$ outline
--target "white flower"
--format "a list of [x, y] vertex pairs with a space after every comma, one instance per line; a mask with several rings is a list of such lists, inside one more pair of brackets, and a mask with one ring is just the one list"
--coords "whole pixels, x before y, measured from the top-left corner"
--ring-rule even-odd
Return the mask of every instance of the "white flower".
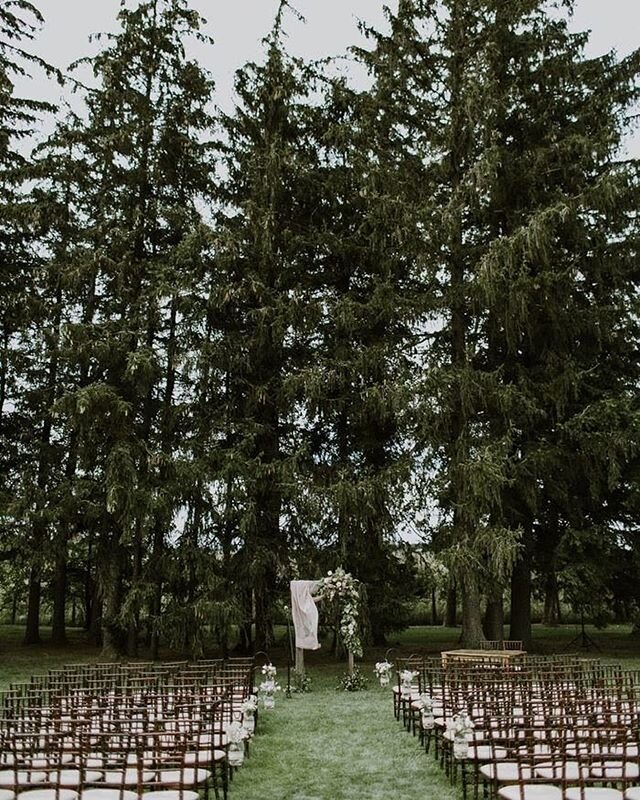
[[424, 713], [428, 714], [433, 713], [434, 704], [432, 698], [428, 695], [422, 694], [419, 699], [420, 706], [420, 710]]
[[258, 705], [258, 699], [256, 695], [251, 695], [242, 703], [240, 707], [243, 714], [250, 714], [254, 713], [257, 709]]
[[475, 726], [473, 721], [469, 715], [462, 712], [460, 712], [451, 719], [447, 721], [447, 731], [456, 738], [465, 738], [470, 737]]

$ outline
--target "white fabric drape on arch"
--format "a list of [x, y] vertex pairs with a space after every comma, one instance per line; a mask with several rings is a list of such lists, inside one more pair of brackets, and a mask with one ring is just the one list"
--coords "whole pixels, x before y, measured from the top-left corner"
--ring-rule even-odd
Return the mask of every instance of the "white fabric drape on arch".
[[321, 646], [318, 640], [318, 611], [314, 600], [313, 593], [319, 586], [320, 581], [304, 580], [292, 580], [290, 584], [292, 617], [295, 633], [295, 646], [299, 649], [318, 650]]

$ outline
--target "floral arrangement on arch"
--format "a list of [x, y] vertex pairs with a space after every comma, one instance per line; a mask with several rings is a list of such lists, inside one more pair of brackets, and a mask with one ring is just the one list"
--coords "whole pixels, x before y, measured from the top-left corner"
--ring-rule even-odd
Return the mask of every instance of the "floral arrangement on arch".
[[329, 571], [326, 577], [320, 580], [317, 592], [322, 598], [332, 602], [337, 602], [340, 609], [339, 632], [345, 647], [357, 657], [361, 657], [363, 653], [362, 644], [359, 633], [359, 592], [356, 579], [349, 573], [345, 572], [343, 568], [337, 568], [335, 572]]

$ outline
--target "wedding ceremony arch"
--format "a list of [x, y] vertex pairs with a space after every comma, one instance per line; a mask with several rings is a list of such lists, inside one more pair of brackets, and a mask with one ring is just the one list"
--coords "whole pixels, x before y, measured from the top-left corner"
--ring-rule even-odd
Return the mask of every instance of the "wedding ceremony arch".
[[340, 567], [334, 571], [329, 571], [325, 577], [318, 580], [292, 580], [290, 584], [292, 617], [295, 634], [295, 668], [300, 674], [304, 674], [304, 650], [319, 650], [318, 632], [319, 614], [316, 601], [326, 601], [339, 611], [338, 634], [348, 654], [349, 674], [353, 674], [355, 658], [362, 656], [362, 645], [359, 622], [361, 595], [357, 579]]

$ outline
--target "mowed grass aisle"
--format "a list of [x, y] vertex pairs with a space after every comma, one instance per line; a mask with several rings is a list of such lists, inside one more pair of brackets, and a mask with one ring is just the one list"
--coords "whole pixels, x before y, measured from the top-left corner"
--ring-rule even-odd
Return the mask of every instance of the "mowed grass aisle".
[[[252, 745], [249, 761], [235, 775], [230, 788], [230, 800], [390, 800], [416, 800], [458, 800], [460, 792], [448, 784], [431, 754], [427, 754], [393, 717], [391, 692], [378, 687], [372, 676], [367, 690], [359, 692], [336, 691], [337, 673], [324, 667], [321, 671], [311, 670], [313, 685], [311, 693], [294, 694], [289, 701], [280, 692], [274, 711], [260, 711], [260, 733]], [[286, 682], [286, 676], [280, 675], [281, 682]]]

